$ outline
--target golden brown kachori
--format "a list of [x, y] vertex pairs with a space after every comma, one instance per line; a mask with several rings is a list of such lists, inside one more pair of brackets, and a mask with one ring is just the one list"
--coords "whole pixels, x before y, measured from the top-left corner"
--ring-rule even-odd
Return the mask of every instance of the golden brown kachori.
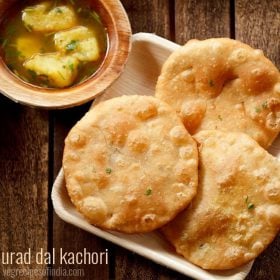
[[78, 122], [66, 138], [63, 162], [67, 189], [74, 205], [91, 223], [105, 229], [131, 233], [151, 231], [165, 224], [175, 217], [177, 213], [184, 209], [196, 193], [197, 185], [197, 170], [198, 160], [196, 143], [188, 133], [174, 110], [165, 103], [153, 97], [141, 96], [123, 96], [108, 100], [97, 105]]
[[201, 41], [197, 40], [190, 40], [186, 45], [172, 53], [163, 66], [156, 88], [156, 97], [170, 104], [180, 116], [189, 132], [194, 134], [202, 130], [215, 129], [226, 131], [243, 132], [249, 135], [265, 148], [271, 144], [280, 131], [280, 77], [279, 72], [272, 62], [263, 55], [262, 51], [254, 49], [247, 45], [238, 41], [226, 38], [214, 38]]
[[197, 195], [186, 210], [181, 213], [170, 223], [163, 227], [163, 233], [175, 247], [177, 252], [193, 263], [205, 269], [231, 269], [246, 263], [255, 258], [262, 252], [275, 237], [280, 227], [280, 163], [276, 158], [269, 154], [247, 135], [242, 133], [229, 133], [213, 130], [211, 131], [202, 131], [194, 136], [199, 145], [199, 183]]

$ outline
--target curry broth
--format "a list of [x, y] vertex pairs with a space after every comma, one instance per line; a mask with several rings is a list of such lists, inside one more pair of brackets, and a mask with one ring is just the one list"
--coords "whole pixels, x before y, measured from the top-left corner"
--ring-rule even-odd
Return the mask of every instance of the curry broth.
[[[34, 5], [42, 2], [40, 1], [21, 1], [17, 7], [12, 6], [12, 7], [5, 16], [5, 20], [1, 24], [0, 38], [1, 42], [1, 55], [10, 70], [17, 76], [26, 82], [42, 87], [53, 88], [56, 86], [50, 85], [48, 78], [43, 75], [39, 75], [34, 71], [28, 70], [23, 66], [24, 62], [34, 55], [39, 54], [45, 54], [57, 52], [54, 41], [54, 37], [57, 32], [43, 32], [33, 31], [31, 27], [24, 25], [22, 18], [23, 9], [28, 9]], [[75, 12], [77, 20], [77, 26], [83, 26], [88, 28], [94, 32], [94, 36], [97, 40], [100, 52], [99, 58], [95, 61], [91, 61], [87, 62], [83, 61], [79, 61], [77, 75], [72, 85], [78, 84], [86, 80], [97, 72], [101, 65], [106, 55], [108, 44], [108, 39], [106, 30], [102, 23], [100, 18], [93, 8], [88, 5], [88, 1], [84, 0], [60, 0], [55, 1], [47, 1], [52, 3], [53, 7], [58, 7], [62, 5], [72, 7]], [[67, 48], [67, 54], [71, 55], [71, 50], [76, 46], [72, 43], [72, 48]], [[19, 51], [19, 45], [23, 43], [24, 52]], [[24, 49], [25, 44], [27, 49]], [[62, 12], [60, 16], [63, 16]], [[57, 8], [59, 13], [59, 8]]]

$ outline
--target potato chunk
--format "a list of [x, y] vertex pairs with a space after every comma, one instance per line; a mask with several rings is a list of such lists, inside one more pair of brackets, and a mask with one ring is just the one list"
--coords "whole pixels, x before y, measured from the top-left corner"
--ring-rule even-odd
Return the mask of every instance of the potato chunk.
[[66, 6], [62, 6], [52, 7], [52, 2], [44, 2], [37, 5], [31, 6], [23, 10], [22, 19], [27, 29], [40, 32], [52, 32], [70, 28], [76, 25], [77, 21], [76, 16], [74, 10], [70, 7]]
[[77, 76], [77, 70], [79, 62], [75, 57], [69, 56], [63, 56], [57, 53], [52, 53], [50, 54], [38, 54], [34, 56], [23, 64], [26, 69], [33, 71], [39, 76], [47, 77], [50, 86], [58, 87], [59, 88], [63, 88], [71, 85], [74, 81]]
[[63, 31], [56, 33], [54, 38], [55, 42], [56, 49], [60, 52], [70, 54], [75, 57], [81, 61], [95, 61], [99, 59], [100, 55], [100, 51], [98, 43], [93, 31], [83, 26], [79, 26], [71, 29], [72, 30]]
[[17, 50], [20, 54], [19, 58], [26, 59], [31, 58], [32, 55], [40, 53], [41, 50], [43, 46], [41, 41], [35, 37], [33, 37], [30, 35], [23, 35], [25, 36], [18, 37], [16, 40], [16, 46]]

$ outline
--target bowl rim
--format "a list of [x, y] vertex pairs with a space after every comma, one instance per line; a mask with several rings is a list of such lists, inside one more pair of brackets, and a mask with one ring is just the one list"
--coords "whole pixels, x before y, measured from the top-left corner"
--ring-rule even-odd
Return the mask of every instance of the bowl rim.
[[[45, 109], [61, 109], [68, 108], [80, 105], [92, 100], [103, 92], [114, 83], [124, 70], [131, 48], [132, 35], [130, 22], [123, 6], [119, 0], [94, 0], [106, 13], [110, 22], [111, 35], [114, 40], [108, 39], [108, 52], [98, 72], [86, 81], [78, 85], [64, 89], [48, 89], [37, 87], [23, 81], [11, 73], [1, 56], [0, 58], [0, 93], [17, 103]], [[106, 67], [103, 63], [108, 59]], [[103, 18], [106, 28], [106, 19]]]

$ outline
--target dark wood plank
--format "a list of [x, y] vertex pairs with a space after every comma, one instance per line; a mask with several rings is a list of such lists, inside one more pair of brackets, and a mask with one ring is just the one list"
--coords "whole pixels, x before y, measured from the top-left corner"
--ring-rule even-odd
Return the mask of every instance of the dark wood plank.
[[[48, 112], [37, 110], [18, 105], [1, 96], [0, 99], [0, 189], [0, 252], [26, 252], [30, 247], [33, 255], [40, 251], [41, 247], [46, 252], [48, 245], [48, 131]], [[9, 279], [4, 276], [4, 269], [43, 269], [47, 266], [37, 264], [33, 258], [32, 264], [28, 265], [15, 264], [9, 265], [3, 265], [3, 259], [0, 263], [0, 279]], [[47, 279], [47, 277], [26, 277], [23, 279]]]
[[[64, 252], [72, 252], [76, 253], [82, 251], [84, 247], [90, 252], [103, 252], [107, 249], [109, 250], [109, 254], [111, 254], [110, 244], [103, 240], [64, 222], [54, 213], [53, 220], [53, 236], [52, 245], [56, 250], [57, 254], [62, 247]], [[68, 132], [77, 121], [88, 111], [90, 104], [86, 104], [86, 105], [72, 109], [54, 112], [52, 113], [53, 129], [53, 148], [54, 152], [53, 157], [53, 177], [55, 178], [61, 167], [62, 157], [64, 145], [64, 140]], [[109, 279], [109, 265], [104, 264], [100, 265], [68, 265], [56, 263], [53, 268], [72, 269], [82, 269], [84, 277], [81, 279]], [[53, 277], [53, 279], [62, 279], [59, 277]], [[110, 257], [109, 263], [114, 262]]]
[[[276, 1], [240, 0], [236, 0], [236, 18], [235, 22], [236, 28], [236, 38], [256, 48], [262, 49], [267, 57], [268, 56], [279, 68], [280, 64], [280, 57], [279, 48], [280, 50], [279, 35], [280, 9], [280, 2]], [[249, 280], [256, 280], [267, 279], [276, 280], [280, 279], [280, 234], [269, 247], [256, 261], [251, 272], [247, 278]]]
[[236, 9], [236, 18], [235, 22], [236, 32], [236, 39], [240, 40], [250, 45], [255, 48], [259, 48], [263, 50], [266, 56], [270, 58], [279, 68], [280, 66], [280, 49], [279, 34], [280, 12], [280, 2], [276, 0], [272, 1], [268, 0], [258, 1], [260, 0], [236, 0], [235, 11]]
[[204, 39], [214, 37], [230, 37], [230, 6], [229, 1], [225, 0], [175, 0], [175, 36], [176, 42], [182, 44], [186, 43], [189, 39]]
[[159, 280], [157, 279], [164, 280], [187, 280], [192, 278], [185, 277], [181, 274], [162, 266], [158, 265], [147, 259], [139, 256], [131, 252], [118, 247], [116, 250], [116, 257], [115, 278], [113, 279], [120, 280]]
[[169, 11], [171, 7], [168, 0], [142, 0], [144, 1], [136, 0], [123, 0], [121, 1], [125, 8], [129, 16], [132, 28], [133, 33], [142, 32], [147, 32], [154, 33], [158, 35], [164, 37], [169, 38], [171, 37], [170, 28], [170, 16]]

